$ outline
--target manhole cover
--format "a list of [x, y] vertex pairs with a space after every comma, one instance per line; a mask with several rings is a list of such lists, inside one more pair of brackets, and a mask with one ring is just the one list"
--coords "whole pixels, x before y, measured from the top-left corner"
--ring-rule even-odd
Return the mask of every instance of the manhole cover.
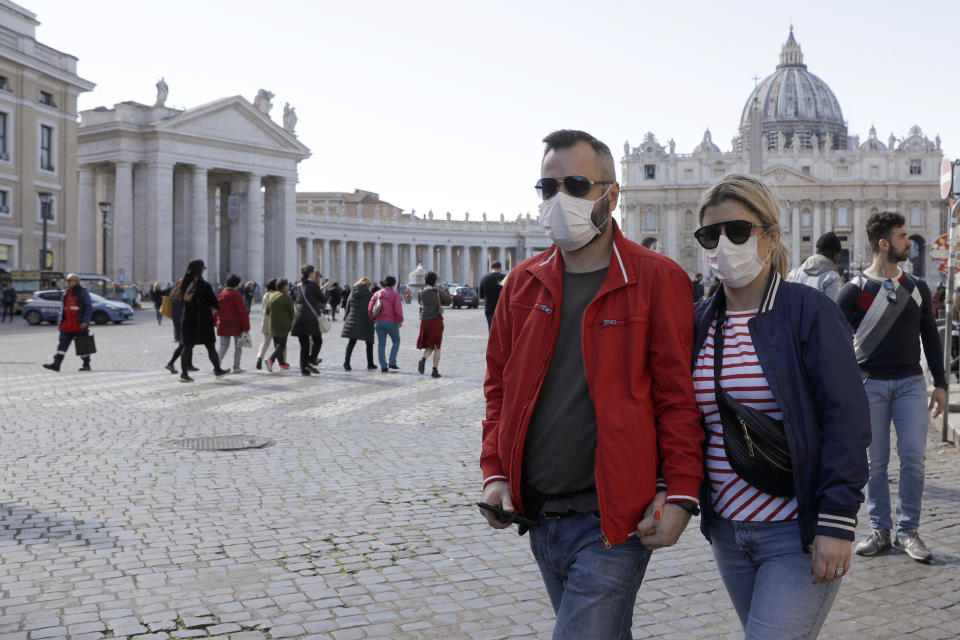
[[241, 435], [233, 435], [229, 436], [187, 438], [169, 441], [165, 444], [172, 447], [201, 451], [230, 451], [265, 448], [274, 444], [271, 440], [262, 437]]

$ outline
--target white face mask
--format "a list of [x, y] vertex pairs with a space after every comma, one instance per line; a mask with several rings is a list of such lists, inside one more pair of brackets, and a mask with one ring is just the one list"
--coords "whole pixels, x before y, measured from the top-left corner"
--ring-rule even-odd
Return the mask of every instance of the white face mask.
[[559, 191], [556, 195], [540, 203], [538, 221], [548, 236], [560, 249], [570, 252], [580, 249], [603, 232], [593, 224], [591, 216], [595, 203], [607, 195], [605, 194], [596, 200], [577, 198]]
[[705, 250], [706, 260], [708, 266], [717, 278], [723, 283], [733, 288], [740, 288], [752, 282], [766, 266], [766, 259], [762, 260], [757, 256], [758, 242], [757, 236], [753, 235], [744, 243], [739, 245], [733, 243], [725, 235], [721, 235], [717, 247]]

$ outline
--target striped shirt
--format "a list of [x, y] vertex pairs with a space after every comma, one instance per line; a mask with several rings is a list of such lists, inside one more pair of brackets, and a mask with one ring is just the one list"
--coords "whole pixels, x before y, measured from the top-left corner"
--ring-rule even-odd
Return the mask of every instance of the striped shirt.
[[[716, 324], [715, 319], [710, 326], [707, 337], [698, 355], [694, 376], [694, 386], [698, 405], [703, 415], [708, 433], [706, 461], [714, 513], [725, 519], [740, 521], [778, 521], [796, 519], [798, 515], [796, 498], [774, 497], [757, 489], [742, 479], [732, 470], [726, 455], [723, 442], [723, 429], [717, 405], [714, 384], [714, 339]], [[782, 414], [773, 396], [757, 357], [747, 325], [749, 319], [757, 315], [757, 309], [748, 311], [728, 312], [725, 326], [721, 386], [729, 395], [744, 405], [763, 411], [772, 418], [782, 420]]]

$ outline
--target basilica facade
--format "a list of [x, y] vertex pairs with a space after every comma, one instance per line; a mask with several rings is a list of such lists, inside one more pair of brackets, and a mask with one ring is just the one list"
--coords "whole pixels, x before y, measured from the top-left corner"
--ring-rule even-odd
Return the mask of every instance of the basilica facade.
[[674, 259], [691, 274], [707, 273], [703, 253], [692, 234], [699, 225], [696, 206], [706, 188], [731, 172], [762, 176], [780, 202], [783, 240], [790, 249], [793, 266], [815, 253], [815, 239], [828, 230], [837, 233], [844, 246], [839, 269], [855, 273], [870, 264], [871, 254], [864, 226], [871, 212], [896, 211], [905, 217], [912, 244], [910, 259], [905, 267], [918, 276], [938, 281], [940, 276], [929, 259], [929, 248], [946, 227], [946, 209], [938, 194], [939, 167], [942, 156], [939, 136], [931, 141], [917, 125], [900, 137], [892, 133], [883, 141], [872, 126], [865, 139], [849, 133], [838, 101], [828, 84], [806, 69], [802, 51], [791, 30], [775, 71], [757, 84], [745, 103], [738, 131], [728, 152], [720, 149], [707, 129], [700, 144], [690, 153], [678, 153], [672, 140], [664, 145], [649, 131], [639, 145], [624, 144], [621, 187], [622, 222], [627, 237]]

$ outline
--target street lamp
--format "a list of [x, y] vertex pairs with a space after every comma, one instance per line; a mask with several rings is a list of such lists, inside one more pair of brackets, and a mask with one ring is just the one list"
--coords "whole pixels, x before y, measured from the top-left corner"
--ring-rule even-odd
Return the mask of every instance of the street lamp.
[[39, 262], [41, 271], [53, 267], [47, 263], [48, 253], [47, 249], [48, 225], [48, 221], [53, 219], [52, 207], [53, 197], [51, 193], [45, 192], [38, 193], [41, 207], [40, 213], [42, 221], [42, 245], [39, 254]]
[[[111, 203], [107, 202], [99, 202], [98, 205], [102, 215], [102, 231], [103, 235], [102, 252], [102, 272], [105, 277], [107, 274], [107, 239], [110, 228], [110, 222], [108, 217], [111, 209]], [[106, 284], [104, 286], [106, 289]]]

